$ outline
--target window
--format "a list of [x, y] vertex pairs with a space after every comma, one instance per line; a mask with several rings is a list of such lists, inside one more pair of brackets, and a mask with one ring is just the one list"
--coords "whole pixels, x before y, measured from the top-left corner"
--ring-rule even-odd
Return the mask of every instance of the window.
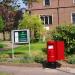
[[75, 24], [75, 13], [72, 13], [72, 23]]
[[43, 15], [42, 14], [41, 19], [45, 25], [53, 24], [52, 23], [52, 16], [47, 15]]
[[50, 4], [50, 0], [43, 0], [43, 5], [45, 6], [49, 6]]

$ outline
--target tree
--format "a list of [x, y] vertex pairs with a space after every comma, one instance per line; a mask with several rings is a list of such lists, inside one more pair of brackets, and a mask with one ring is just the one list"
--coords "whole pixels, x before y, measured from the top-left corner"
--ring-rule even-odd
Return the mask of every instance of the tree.
[[[1, 11], [0, 12], [3, 14], [1, 14], [4, 20], [4, 22], [5, 26], [3, 31], [4, 39], [5, 41], [5, 31], [11, 32], [10, 31], [15, 28], [12, 27], [17, 27], [14, 29], [17, 29], [19, 22], [21, 16], [22, 18], [22, 13], [21, 12], [16, 10], [16, 14], [14, 15], [12, 10], [13, 8], [12, 4], [13, 6], [14, 2], [16, 6], [16, 2], [19, 0], [2, 0], [4, 1], [0, 1], [0, 6], [1, 10], [0, 8]], [[27, 0], [28, 4], [29, 5], [31, 5], [33, 1], [33, 0]], [[38, 2], [36, 1], [40, 1], [38, 0], [34, 0], [34, 1]], [[22, 0], [25, 2], [26, 0]], [[11, 38], [11, 37], [10, 36], [10, 38]]]
[[2, 32], [4, 28], [4, 22], [2, 18], [2, 16], [0, 16], [0, 32]]
[[23, 20], [21, 20], [19, 25], [19, 29], [29, 29], [31, 33], [32, 37], [30, 38], [37, 40], [39, 40], [41, 35], [42, 35], [43, 28], [44, 30], [43, 24], [40, 18], [38, 17], [40, 16], [34, 15], [30, 15], [27, 13], [26, 12], [23, 16]]
[[3, 38], [5, 41], [5, 32], [8, 31], [10, 33], [13, 28], [14, 20], [14, 13], [9, 6], [1, 4], [0, 7], [0, 14], [2, 17], [4, 21], [4, 25], [3, 34]]
[[14, 25], [13, 29], [17, 29], [19, 24], [19, 22], [22, 18], [22, 11], [18, 10], [17, 12], [16, 10], [16, 13], [14, 17], [14, 24], [13, 27]]
[[[1, 3], [6, 4], [11, 6], [11, 3], [16, 5], [16, 4], [18, 0], [4, 0], [0, 2]], [[28, 5], [31, 5], [33, 1], [34, 2], [39, 2], [43, 0], [21, 0], [24, 2], [22, 3], [28, 2]]]

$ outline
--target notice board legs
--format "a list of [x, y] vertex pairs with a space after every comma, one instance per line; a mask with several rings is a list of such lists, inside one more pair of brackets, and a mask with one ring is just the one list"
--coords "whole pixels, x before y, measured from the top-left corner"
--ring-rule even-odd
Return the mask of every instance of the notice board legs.
[[12, 59], [14, 59], [14, 44], [12, 42]]

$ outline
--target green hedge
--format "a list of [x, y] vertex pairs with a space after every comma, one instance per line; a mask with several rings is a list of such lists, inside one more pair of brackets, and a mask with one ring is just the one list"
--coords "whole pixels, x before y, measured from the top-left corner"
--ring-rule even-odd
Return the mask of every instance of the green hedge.
[[0, 44], [0, 48], [3, 48], [5, 46], [2, 44]]
[[69, 55], [68, 62], [68, 63], [73, 64], [75, 64], [75, 55], [71, 55], [70, 57]]
[[68, 55], [74, 54], [75, 52], [75, 26], [73, 25], [61, 25], [57, 27], [56, 28], [56, 29], [51, 32], [52, 40], [64, 41], [65, 43], [65, 53]]

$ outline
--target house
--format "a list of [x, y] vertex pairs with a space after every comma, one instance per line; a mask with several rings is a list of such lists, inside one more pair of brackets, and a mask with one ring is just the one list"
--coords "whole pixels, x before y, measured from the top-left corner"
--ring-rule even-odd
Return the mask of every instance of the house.
[[32, 15], [35, 14], [39, 15], [40, 17], [43, 21], [46, 28], [47, 29], [53, 28], [54, 27], [58, 25], [65, 24], [74, 24], [75, 22], [75, 0], [42, 0], [41, 2], [37, 3], [38, 2], [33, 2], [31, 7], [29, 7], [29, 9]]

